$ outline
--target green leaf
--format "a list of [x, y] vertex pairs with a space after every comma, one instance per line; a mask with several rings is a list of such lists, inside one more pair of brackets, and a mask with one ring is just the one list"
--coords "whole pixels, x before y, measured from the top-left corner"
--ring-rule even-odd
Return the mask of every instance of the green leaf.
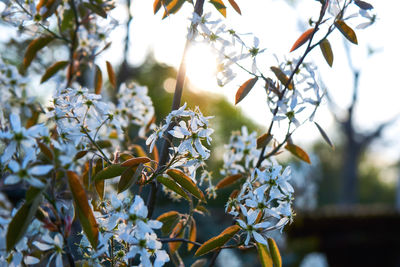
[[164, 235], [169, 235], [173, 229], [179, 221], [180, 217], [179, 213], [176, 211], [171, 211], [164, 213], [157, 218], [156, 220], [157, 220], [163, 223], [161, 230]]
[[216, 189], [219, 189], [224, 188], [233, 184], [243, 177], [243, 175], [241, 174], [236, 174], [234, 175], [228, 176], [224, 178], [221, 181], [220, 180], [216, 186]]
[[159, 176], [157, 178], [158, 183], [159, 182], [168, 188], [189, 201], [190, 201], [190, 199], [184, 190], [172, 179], [167, 177]]
[[273, 265], [272, 257], [271, 256], [267, 246], [263, 244], [259, 243], [256, 243], [258, 253], [262, 267], [272, 267]]
[[112, 142], [109, 140], [98, 140], [100, 141], [96, 141], [96, 144], [101, 148], [107, 148], [112, 147]]
[[162, 0], [155, 0], [153, 4], [153, 11], [155, 15], [161, 7], [162, 3]]
[[133, 166], [126, 169], [121, 175], [120, 182], [119, 180], [118, 187], [118, 193], [120, 193], [128, 189], [134, 184], [137, 182], [140, 177], [141, 177], [143, 168], [144, 168], [142, 163], [138, 166]]
[[25, 71], [30, 65], [32, 61], [36, 56], [37, 53], [48, 44], [55, 39], [54, 38], [54, 37], [46, 35], [44, 35], [40, 37], [31, 41], [25, 53], [23, 61], [23, 67]]
[[65, 68], [69, 63], [69, 61], [59, 61], [55, 63], [48, 68], [45, 73], [42, 77], [40, 83], [43, 83], [49, 79], [54, 75], [60, 70]]
[[99, 5], [91, 3], [86, 2], [82, 4], [94, 13], [104, 18], [107, 18], [107, 14], [103, 8]]
[[258, 79], [258, 77], [256, 77], [246, 81], [244, 84], [242, 84], [236, 93], [235, 100], [235, 105], [237, 104], [244, 99], [254, 86], [256, 83]]
[[300, 47], [310, 39], [314, 32], [314, 28], [312, 28], [307, 30], [296, 40], [296, 41], [292, 47], [290, 51], [291, 52], [295, 50]]
[[60, 31], [63, 32], [69, 29], [72, 29], [74, 25], [74, 14], [72, 9], [66, 9], [63, 13], [63, 18], [61, 24]]
[[354, 3], [360, 8], [364, 10], [368, 10], [373, 9], [373, 6], [370, 4], [364, 1], [358, 0], [354, 0]]
[[93, 177], [94, 181], [96, 181], [108, 179], [113, 178], [119, 176], [121, 176], [123, 172], [127, 169], [127, 167], [123, 167], [119, 164], [113, 164], [109, 166], [100, 171]]
[[112, 85], [115, 90], [117, 85], [116, 83], [117, 82], [116, 80], [116, 76], [112, 66], [110, 62], [108, 61], [106, 61], [106, 64], [108, 76], [110, 84]]
[[210, 0], [209, 2], [214, 5], [215, 8], [225, 17], [226, 17], [226, 7], [222, 0]]
[[202, 201], [206, 202], [206, 200], [203, 193], [192, 180], [191, 178], [186, 175], [181, 171], [176, 169], [168, 169], [167, 174], [172, 178], [181, 186], [189, 192], [195, 197]]
[[267, 240], [271, 257], [274, 265], [274, 267], [282, 267], [282, 261], [280, 253], [275, 241], [271, 238], [268, 238]]
[[23, 237], [28, 227], [32, 222], [35, 215], [40, 204], [42, 199], [41, 194], [41, 190], [35, 188], [31, 188], [27, 193], [27, 200], [17, 212], [12, 219], [8, 227], [6, 238], [6, 247], [7, 251], [11, 251], [15, 246]]
[[94, 216], [93, 212], [88, 203], [88, 199], [87, 198], [86, 193], [80, 181], [79, 176], [75, 172], [71, 171], [67, 171], [67, 175], [70, 189], [71, 190], [75, 205], [77, 214], [83, 230], [91, 245], [93, 249], [97, 250], [98, 236], [99, 232], [98, 225]]
[[331, 68], [333, 63], [334, 58], [332, 50], [330, 43], [327, 39], [325, 39], [319, 44], [322, 53], [326, 61]]
[[102, 73], [100, 68], [96, 63], [95, 68], [95, 73], [94, 84], [95, 94], [101, 94], [101, 91], [103, 82]]
[[[195, 242], [197, 237], [197, 228], [196, 223], [193, 217], [192, 217], [190, 226], [189, 235], [189, 239], [190, 241]], [[193, 249], [194, 245], [193, 243], [188, 243], [187, 245], [188, 251], [191, 251]]]
[[204, 267], [206, 265], [207, 261], [206, 259], [199, 259], [195, 261], [190, 267]]
[[195, 256], [200, 256], [208, 253], [221, 247], [227, 243], [240, 229], [239, 225], [234, 225], [227, 228], [217, 236], [214, 237], [210, 239], [204, 243], [199, 247], [195, 253]]
[[348, 26], [343, 20], [336, 20], [334, 24], [335, 24], [336, 28], [338, 28], [341, 33], [351, 42], [354, 44], [358, 44], [357, 38], [355, 33], [353, 29]]
[[292, 81], [288, 86], [289, 79], [283, 72], [279, 67], [275, 67], [273, 66], [270, 68], [275, 75], [281, 83], [285, 86], [287, 86], [288, 89], [291, 90], [294, 88], [293, 83]]
[[326, 133], [320, 125], [316, 122], [314, 122], [321, 135], [327, 144], [333, 149], [334, 149], [334, 146], [330, 139]]
[[310, 159], [308, 155], [303, 149], [298, 146], [294, 144], [287, 143], [286, 147], [285, 145], [285, 149], [286, 149], [292, 153], [293, 155], [306, 162], [309, 164], [311, 164], [311, 163]]

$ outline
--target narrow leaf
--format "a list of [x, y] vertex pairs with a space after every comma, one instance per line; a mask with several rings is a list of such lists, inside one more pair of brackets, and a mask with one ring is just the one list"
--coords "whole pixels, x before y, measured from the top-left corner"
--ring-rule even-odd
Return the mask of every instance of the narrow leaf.
[[100, 199], [103, 200], [104, 196], [105, 188], [105, 181], [103, 180], [98, 180], [100, 181], [95, 181], [95, 187], [96, 191], [98, 194]]
[[274, 265], [274, 267], [282, 267], [282, 261], [280, 253], [275, 241], [271, 238], [269, 238], [267, 239], [270, 252], [271, 257]]
[[[172, 231], [171, 235], [170, 233], [170, 238], [183, 238], [185, 232], [183, 228], [184, 224], [185, 223], [181, 220], [174, 228]], [[182, 242], [169, 242], [169, 249], [171, 254], [175, 253], [179, 248], [182, 244]]]
[[105, 10], [99, 5], [85, 2], [84, 4], [83, 2], [83, 5], [94, 13], [104, 18], [107, 18], [107, 14]]
[[295, 50], [301, 46], [309, 40], [313, 34], [314, 30], [314, 28], [309, 28], [311, 29], [306, 30], [296, 41], [292, 47], [290, 51], [291, 52]]
[[267, 133], [264, 134], [257, 138], [257, 149], [260, 149], [268, 145], [271, 140], [272, 140], [273, 136]]
[[52, 152], [48, 146], [41, 142], [38, 142], [38, 147], [39, 145], [40, 150], [48, 159], [52, 161], [54, 157], [53, 158], [53, 154]]
[[163, 223], [161, 230], [164, 235], [169, 235], [173, 229], [179, 221], [180, 217], [178, 212], [176, 211], [170, 211], [160, 215], [157, 219], [157, 220]]
[[334, 57], [333, 54], [330, 43], [327, 39], [325, 39], [319, 44], [322, 53], [326, 61], [331, 68], [332, 66]]
[[237, 104], [247, 96], [247, 95], [254, 86], [256, 83], [258, 79], [258, 77], [257, 77], [250, 79], [243, 84], [241, 85], [236, 94], [235, 99], [235, 105]]
[[228, 0], [230, 4], [234, 9], [237, 13], [241, 15], [241, 11], [239, 7], [235, 1], [233, 0]]
[[18, 243], [23, 237], [28, 227], [32, 222], [41, 201], [42, 200], [41, 195], [41, 190], [35, 189], [30, 189], [27, 193], [27, 199], [26, 201], [17, 212], [12, 219], [8, 227], [6, 235], [6, 247], [7, 251], [11, 251]]
[[170, 15], [171, 14], [173, 14], [179, 11], [182, 6], [186, 1], [187, 0], [172, 0], [167, 6], [162, 18], [163, 19]]
[[[192, 217], [191, 224], [189, 234], [189, 240], [194, 242], [196, 241], [197, 233], [197, 229], [195, 220]], [[193, 249], [194, 245], [195, 244], [189, 243], [188, 244], [188, 251], [191, 251]]]
[[68, 67], [69, 61], [59, 61], [55, 63], [48, 68], [42, 77], [40, 83], [43, 83], [49, 79], [56, 74], [59, 70], [64, 69], [67, 65]]
[[280, 82], [290, 90], [294, 89], [293, 82], [291, 82], [288, 86], [289, 79], [283, 72], [280, 68], [272, 66], [271, 69]]
[[43, 48], [53, 40], [54, 40], [54, 37], [50, 36], [42, 36], [38, 38], [31, 41], [25, 53], [23, 61], [23, 68], [26, 70], [30, 65], [32, 61], [36, 56], [37, 52]]
[[292, 144], [286, 143], [288, 144], [284, 147], [294, 155], [300, 159], [308, 163], [308, 164], [312, 164], [311, 163], [310, 159], [308, 155], [303, 149], [298, 146], [294, 144]]
[[155, 0], [153, 4], [153, 11], [155, 15], [161, 7], [162, 3], [162, 0]]
[[107, 72], [108, 74], [109, 81], [113, 87], [115, 90], [116, 88], [116, 78], [115, 73], [111, 64], [109, 61], [106, 61]]
[[116, 177], [121, 175], [127, 168], [128, 167], [123, 167], [119, 164], [114, 164], [105, 168], [96, 174], [93, 179], [96, 181], [108, 179]]
[[138, 158], [133, 158], [123, 162], [122, 164], [121, 162], [121, 166], [125, 167], [130, 166], [136, 166], [142, 163], [142, 164], [150, 162], [150, 158], [146, 157], [136, 157]]
[[225, 17], [226, 17], [226, 7], [222, 0], [210, 0], [210, 3], [213, 4], [216, 9]]
[[202, 201], [206, 202], [206, 200], [203, 193], [192, 180], [191, 178], [186, 175], [181, 171], [176, 169], [168, 169], [167, 174], [172, 178], [180, 185], [189, 192], [195, 197]]
[[373, 6], [371, 4], [364, 1], [358, 0], [354, 0], [354, 3], [360, 8], [364, 10], [368, 10], [373, 9]]
[[260, 260], [262, 267], [272, 267], [273, 265], [272, 257], [271, 256], [269, 250], [268, 252], [268, 247], [265, 245], [260, 243], [256, 243], [257, 247], [257, 249]]
[[134, 166], [127, 169], [121, 174], [121, 176], [120, 180], [118, 184], [118, 193], [120, 193], [128, 189], [134, 184], [138, 181], [142, 174], [143, 166], [141, 163], [139, 166]]
[[195, 261], [190, 267], [204, 267], [206, 265], [207, 261], [206, 259], [199, 259]]
[[167, 177], [159, 176], [157, 178], [158, 183], [159, 182], [168, 188], [189, 201], [190, 199], [184, 190], [172, 179]]
[[67, 175], [69, 184], [73, 197], [76, 208], [76, 211], [83, 230], [89, 241], [93, 249], [97, 249], [98, 237], [99, 232], [98, 225], [95, 219], [93, 212], [88, 203], [88, 199], [87, 198], [86, 193], [80, 181], [79, 177], [76, 173], [71, 171], [67, 171]]
[[227, 243], [240, 229], [239, 225], [234, 225], [227, 228], [217, 236], [214, 237], [210, 239], [204, 243], [199, 247], [195, 253], [195, 256], [200, 256], [210, 252], [221, 247]]
[[335, 23], [335, 25], [344, 36], [351, 42], [355, 44], [358, 44], [357, 38], [355, 33], [353, 29], [348, 26], [343, 20], [336, 20]]
[[333, 149], [335, 148], [333, 144], [328, 136], [321, 126], [316, 122], [314, 122], [320, 133], [323, 138], [329, 146]]
[[96, 63], [95, 68], [95, 73], [94, 84], [95, 94], [101, 94], [101, 91], [103, 82], [102, 73], [100, 68]]
[[236, 174], [234, 175], [228, 176], [224, 178], [221, 181], [220, 180], [216, 186], [216, 189], [219, 189], [224, 188], [231, 185], [243, 177], [243, 175], [241, 174]]

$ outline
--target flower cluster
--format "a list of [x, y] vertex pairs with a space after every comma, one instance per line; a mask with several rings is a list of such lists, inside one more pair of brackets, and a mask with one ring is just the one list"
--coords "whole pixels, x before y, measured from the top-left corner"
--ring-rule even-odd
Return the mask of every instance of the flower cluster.
[[226, 206], [226, 210], [229, 214], [233, 215], [240, 226], [247, 234], [244, 244], [248, 245], [252, 237], [255, 241], [263, 244], [267, 244], [265, 237], [269, 235], [267, 232], [277, 229], [282, 230], [285, 225], [292, 220], [293, 214], [291, 206], [294, 192], [293, 188], [289, 182], [291, 176], [289, 166], [282, 171], [282, 166], [272, 166], [263, 170], [256, 168], [252, 174], [243, 185], [237, 197], [230, 199]]
[[168, 133], [178, 141], [178, 143], [170, 148], [171, 152], [171, 160], [170, 165], [176, 168], [187, 168], [193, 180], [196, 181], [196, 170], [210, 157], [210, 150], [205, 145], [205, 143], [209, 145], [212, 139], [211, 134], [215, 131], [211, 128], [209, 128], [209, 119], [213, 117], [204, 117], [197, 106], [194, 111], [186, 109], [186, 103], [177, 110], [171, 112], [167, 117], [164, 124], [156, 128], [146, 141], [146, 144], [150, 146], [150, 151], [153, 151], [156, 141], [161, 138], [165, 138]]
[[[142, 266], [146, 267], [157, 266], [163, 266], [165, 262], [169, 262], [169, 256], [162, 248], [162, 244], [158, 240], [154, 229], [161, 229], [162, 223], [158, 221], [147, 219], [148, 211], [141, 197], [137, 195], [133, 198], [126, 194], [122, 194], [117, 197], [114, 191], [109, 201], [102, 204], [103, 206], [100, 211], [95, 213], [96, 218], [100, 225], [101, 233], [97, 250], [92, 249], [86, 237], [84, 235], [81, 241], [80, 247], [85, 254], [86, 258], [93, 263], [100, 264], [102, 257], [109, 257], [116, 258], [119, 263], [128, 264], [129, 259], [134, 259], [138, 254]], [[110, 252], [110, 245], [117, 249]], [[154, 257], [154, 264], [151, 263]]]

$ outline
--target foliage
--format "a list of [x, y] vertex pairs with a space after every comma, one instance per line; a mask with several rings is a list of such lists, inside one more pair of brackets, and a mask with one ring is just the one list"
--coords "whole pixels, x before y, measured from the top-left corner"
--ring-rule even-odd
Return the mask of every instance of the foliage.
[[[346, 11], [348, 7], [356, 7], [362, 11], [370, 9], [367, 3], [349, 1], [321, 2], [320, 13], [316, 21], [311, 21], [311, 28], [294, 43], [292, 51], [306, 45], [305, 52], [288, 60], [281, 60], [263, 71], [257, 62], [258, 56], [267, 50], [260, 47], [258, 37], [252, 36], [253, 44], [248, 46], [246, 38], [232, 29], [227, 29], [221, 20], [212, 20], [212, 14], [203, 14], [204, 1], [158, 0], [154, 1], [154, 12], [164, 11], [163, 18], [180, 12], [182, 5], [193, 5], [194, 9], [190, 22], [183, 62], [188, 48], [193, 42], [206, 42], [217, 51], [219, 63], [218, 83], [222, 86], [234, 79], [238, 68], [250, 76], [238, 90], [236, 104], [243, 100], [253, 88], [261, 86], [266, 91], [266, 103], [272, 115], [267, 132], [257, 139], [257, 133], [248, 131], [245, 125], [231, 135], [223, 156], [223, 165], [218, 175], [207, 171], [206, 162], [211, 156], [210, 146], [213, 132], [211, 116], [204, 116], [198, 107], [190, 108], [181, 102], [185, 78], [185, 67], [178, 70], [171, 112], [159, 121], [147, 88], [132, 82], [119, 83], [114, 67], [109, 61], [101, 61], [98, 56], [110, 46], [109, 34], [118, 23], [108, 15], [115, 5], [112, 1], [56, 0], [23, 2], [6, 0], [2, 18], [21, 32], [34, 34], [25, 51], [20, 71], [13, 65], [0, 61], [1, 104], [0, 119], [1, 170], [5, 177], [4, 185], [17, 185], [26, 190], [24, 201], [17, 209], [1, 212], [0, 238], [0, 263], [12, 266], [35, 264], [40, 263], [60, 267], [67, 261], [71, 267], [77, 264], [93, 266], [125, 266], [130, 265], [161, 266], [170, 261], [180, 266], [181, 243], [187, 243], [189, 251], [196, 245], [195, 257], [215, 251], [210, 266], [214, 263], [219, 251], [226, 248], [259, 249], [264, 264], [270, 261], [276, 266], [281, 266], [282, 260], [276, 243], [269, 235], [270, 230], [282, 230], [294, 217], [292, 208], [294, 189], [290, 183], [291, 173], [290, 168], [281, 166], [274, 157], [284, 148], [306, 162], [311, 163], [307, 153], [293, 142], [292, 135], [305, 121], [312, 121], [325, 93], [318, 85], [316, 66], [304, 60], [316, 46], [320, 46], [329, 65], [333, 63], [325, 41], [336, 28], [352, 43], [357, 43], [356, 35], [347, 23]], [[197, 226], [194, 214], [207, 214], [207, 200], [217, 198], [220, 188], [229, 188], [234, 182], [239, 184], [239, 190], [233, 190], [226, 204], [226, 213], [232, 216], [232, 225], [202, 244], [196, 241]], [[54, 78], [59, 81], [51, 101], [42, 108], [35, 98], [27, 96], [32, 84], [28, 82], [35, 72], [40, 74], [42, 84]], [[154, 219], [153, 214], [157, 204], [157, 196], [161, 190], [171, 199], [184, 201], [189, 208], [186, 212], [170, 211]], [[66, 53], [52, 62], [41, 61], [42, 54], [56, 43]], [[221, 0], [208, 2], [225, 17], [229, 7]], [[113, 102], [107, 100], [104, 90], [106, 86], [117, 94]], [[237, 2], [229, 0], [229, 4], [238, 14], [242, 13]], [[276, 132], [283, 128], [286, 133], [281, 139]], [[316, 38], [316, 31], [324, 31], [322, 37]], [[325, 140], [329, 140], [323, 130], [318, 127]], [[215, 176], [225, 179], [217, 185]], [[72, 255], [72, 248], [79, 250], [79, 255]], [[71, 244], [71, 239], [77, 239], [77, 247]], [[87, 73], [92, 73], [89, 83], [86, 77]], [[105, 67], [107, 75], [103, 74], [101, 66]], [[78, 230], [72, 224], [78, 221]], [[162, 246], [168, 242], [168, 251]], [[107, 76], [108, 80], [104, 87], [103, 81]]]

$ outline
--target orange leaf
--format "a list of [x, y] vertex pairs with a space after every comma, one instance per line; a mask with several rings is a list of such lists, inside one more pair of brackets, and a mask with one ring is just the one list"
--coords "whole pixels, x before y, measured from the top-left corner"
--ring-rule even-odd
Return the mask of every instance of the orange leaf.
[[257, 149], [260, 149], [268, 145], [268, 144], [272, 139], [273, 136], [267, 133], [264, 134], [257, 138]]
[[279, 67], [275, 67], [273, 66], [270, 68], [275, 75], [281, 83], [285, 86], [287, 86], [288, 89], [291, 90], [294, 88], [293, 83], [292, 81], [290, 84], [288, 84], [289, 80], [289, 79]]
[[[170, 238], [183, 238], [184, 234], [183, 223], [182, 219], [174, 228], [172, 231], [171, 235], [170, 233]], [[169, 249], [171, 254], [173, 254], [178, 250], [182, 243], [183, 242], [169, 242]]]
[[167, 174], [172, 178], [181, 186], [189, 192], [195, 197], [204, 202], [206, 202], [203, 192], [200, 190], [190, 177], [185, 174], [181, 171], [176, 169], [168, 169]]
[[210, 0], [210, 3], [214, 5], [217, 10], [225, 17], [226, 17], [226, 7], [222, 0]]
[[311, 163], [310, 159], [308, 155], [303, 149], [298, 146], [294, 144], [292, 144], [286, 143], [288, 144], [284, 147], [294, 155], [300, 159], [308, 163], [308, 164], [312, 164]]
[[241, 174], [237, 174], [229, 176], [228, 176], [223, 179], [216, 185], [216, 189], [220, 189], [228, 186], [234, 183], [241, 178], [242, 178], [243, 175]]
[[109, 80], [111, 84], [114, 88], [115, 90], [116, 86], [116, 78], [115, 73], [111, 64], [109, 61], [106, 61], [107, 70], [108, 74]]
[[134, 166], [138, 165], [142, 163], [142, 164], [150, 162], [150, 159], [147, 157], [136, 157], [138, 158], [134, 158], [124, 161], [125, 162], [121, 163], [121, 166], [125, 167], [130, 166]]
[[290, 51], [291, 52], [295, 50], [301, 46], [308, 41], [311, 37], [314, 31], [314, 28], [313, 28], [306, 30], [296, 41], [292, 47]]
[[256, 77], [250, 79], [243, 84], [241, 85], [236, 94], [235, 99], [235, 105], [237, 104], [245, 98], [250, 91], [254, 86], [258, 79], [258, 77]]
[[95, 94], [101, 94], [102, 85], [103, 81], [102, 74], [101, 70], [97, 64], [95, 66], [95, 78], [94, 80]]
[[235, 11], [241, 15], [241, 11], [239, 7], [235, 1], [233, 0], [228, 0], [230, 4], [234, 9]]
[[155, 15], [161, 7], [162, 1], [163, 0], [155, 0], [153, 4], [153, 9]]
[[227, 243], [240, 229], [239, 225], [234, 225], [227, 228], [217, 236], [214, 237], [210, 239], [204, 243], [199, 247], [195, 253], [195, 256], [200, 256], [210, 252], [221, 247]]
[[[189, 233], [189, 240], [194, 242], [196, 241], [197, 231], [196, 223], [194, 219], [192, 217], [191, 224], [191, 225]], [[188, 251], [192, 250], [192, 249], [194, 246], [194, 244], [190, 243], [188, 243]]]

